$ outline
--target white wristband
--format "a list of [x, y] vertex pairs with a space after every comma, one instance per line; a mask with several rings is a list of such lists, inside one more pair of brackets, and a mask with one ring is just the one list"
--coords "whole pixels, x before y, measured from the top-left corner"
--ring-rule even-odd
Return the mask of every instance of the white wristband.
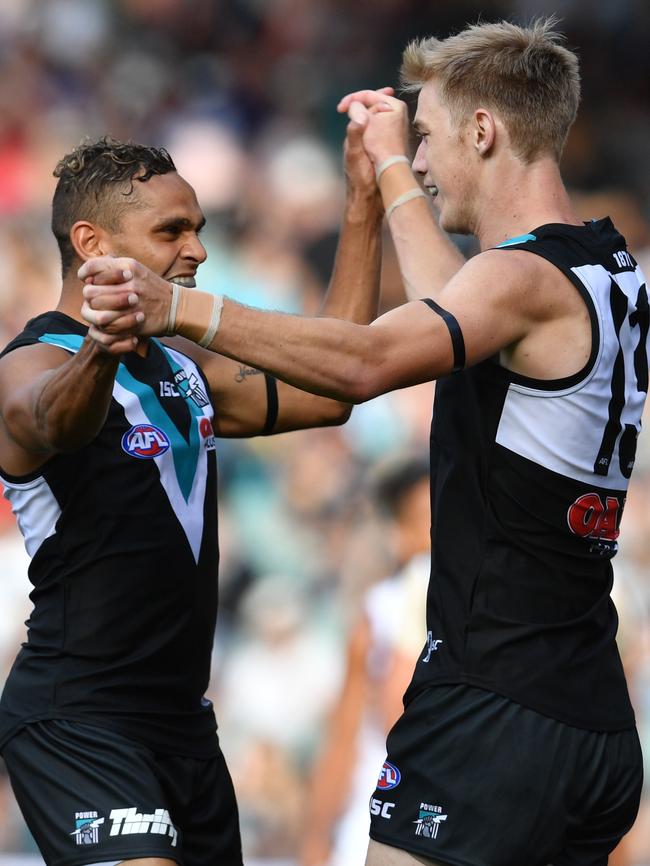
[[420, 197], [427, 198], [427, 197], [423, 190], [418, 187], [409, 190], [396, 198], [386, 210], [386, 219], [388, 220], [396, 208], [415, 198]]
[[219, 326], [223, 307], [224, 300], [223, 295], [214, 295], [213, 302], [212, 311], [209, 325], [205, 333], [198, 343], [201, 347], [208, 348], [215, 336]]
[[171, 336], [175, 335], [176, 319], [180, 295], [180, 287], [175, 283], [171, 282], [170, 284], [172, 288], [172, 297], [168, 317], [167, 328], [165, 334], [167, 336]]
[[377, 167], [375, 173], [376, 181], [379, 182], [380, 177], [385, 170], [397, 163], [405, 163], [410, 165], [410, 161], [408, 157], [404, 155], [392, 155], [383, 160]]

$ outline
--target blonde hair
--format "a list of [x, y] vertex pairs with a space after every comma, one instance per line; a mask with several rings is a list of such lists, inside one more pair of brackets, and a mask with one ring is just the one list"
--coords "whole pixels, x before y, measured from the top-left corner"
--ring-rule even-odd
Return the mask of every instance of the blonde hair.
[[551, 153], [559, 160], [567, 135], [576, 115], [580, 97], [580, 79], [578, 59], [574, 53], [560, 44], [564, 37], [553, 29], [557, 18], [536, 19], [528, 28], [505, 22], [471, 25], [461, 32], [442, 40], [433, 37], [412, 41], [402, 54], [401, 83], [406, 91], [417, 92], [431, 79], [440, 85], [440, 96], [458, 124], [479, 106], [497, 112], [507, 128], [513, 148], [520, 158], [528, 163], [541, 154]]

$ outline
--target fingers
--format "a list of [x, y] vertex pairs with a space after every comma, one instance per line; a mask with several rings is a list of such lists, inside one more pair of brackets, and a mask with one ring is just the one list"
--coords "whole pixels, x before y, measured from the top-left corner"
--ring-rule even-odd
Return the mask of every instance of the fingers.
[[348, 94], [341, 99], [337, 107], [338, 113], [345, 113], [349, 111], [350, 105], [354, 102], [359, 102], [367, 108], [369, 108], [382, 102], [385, 102], [392, 107], [397, 107], [402, 104], [401, 101], [393, 97], [394, 92], [393, 88], [386, 87], [378, 90], [364, 90], [358, 91]]
[[90, 325], [88, 333], [89, 337], [95, 341], [103, 350], [110, 354], [116, 355], [120, 355], [134, 350], [138, 343], [138, 338], [133, 336], [123, 337], [108, 334]]
[[357, 101], [350, 102], [350, 105], [348, 111], [348, 116], [350, 120], [350, 128], [354, 130], [355, 129], [360, 132], [364, 129], [367, 124], [369, 117], [369, 113], [366, 107], [361, 103]]
[[124, 313], [122, 310], [108, 309], [97, 310], [92, 307], [88, 301], [84, 301], [81, 310], [82, 317], [88, 324], [109, 334], [121, 333], [123, 336], [127, 331], [132, 333], [145, 321], [145, 314], [141, 311]]
[[139, 295], [129, 287], [117, 289], [114, 285], [101, 286], [97, 286], [93, 284], [87, 284], [82, 291], [84, 299], [90, 302], [90, 306], [95, 310], [124, 310], [137, 305], [139, 301]]
[[91, 278], [93, 283], [98, 285], [109, 284], [119, 284], [127, 282], [133, 278], [137, 264], [134, 260], [126, 258], [115, 258], [111, 256], [99, 256], [87, 260], [78, 270], [78, 278], [85, 281]]

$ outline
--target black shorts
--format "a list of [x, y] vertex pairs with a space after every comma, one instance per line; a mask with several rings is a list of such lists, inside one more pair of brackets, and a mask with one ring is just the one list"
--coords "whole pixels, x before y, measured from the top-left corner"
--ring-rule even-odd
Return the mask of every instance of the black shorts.
[[609, 853], [632, 825], [638, 811], [643, 775], [640, 745], [635, 729], [612, 733], [593, 732], [566, 725], [490, 692], [463, 685], [433, 686], [415, 698], [388, 735], [386, 760], [370, 802], [372, 839], [451, 866], [606, 866]]
[[145, 857], [159, 857], [173, 860], [182, 866], [242, 866], [242, 857], [237, 808], [231, 779], [221, 751], [209, 760], [155, 753], [146, 746], [103, 727], [57, 720], [31, 723], [21, 730], [4, 746], [3, 755], [18, 804], [48, 866], [85, 866]]

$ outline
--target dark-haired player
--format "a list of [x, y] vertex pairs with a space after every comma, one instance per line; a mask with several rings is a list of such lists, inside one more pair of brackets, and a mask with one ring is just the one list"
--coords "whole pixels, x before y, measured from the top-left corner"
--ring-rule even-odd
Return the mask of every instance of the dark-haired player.
[[[241, 866], [241, 850], [237, 814], [230, 778], [220, 751], [213, 708], [203, 696], [207, 687], [217, 604], [216, 436], [248, 436], [344, 422], [350, 405], [297, 390], [266, 375], [240, 377], [240, 365], [188, 340], [124, 339], [110, 355], [90, 334], [80, 315], [83, 283], [77, 276], [78, 266], [96, 256], [134, 256], [175, 286], [191, 287], [206, 253], [198, 236], [205, 221], [193, 189], [180, 177], [166, 151], [105, 139], [78, 147], [58, 164], [51, 224], [62, 254], [63, 284], [58, 308], [31, 320], [0, 358], [0, 475], [32, 559], [29, 576], [34, 586], [28, 637], [13, 666], [0, 701], [0, 742], [16, 797], [48, 866], [128, 863], [149, 866]], [[368, 322], [376, 311], [380, 250], [376, 229], [383, 211], [358, 129], [351, 126], [347, 142], [348, 195], [336, 269], [323, 312]], [[358, 271], [356, 261], [370, 257], [375, 265]]]
[[[476, 234], [482, 251], [461, 267], [434, 224], [406, 155], [406, 108], [403, 102], [369, 90], [349, 95], [340, 106], [366, 124], [363, 143], [375, 166], [404, 281], [412, 296], [426, 298], [385, 314], [368, 327], [329, 319], [309, 319], [247, 309], [227, 299], [207, 317], [189, 290], [184, 315], [170, 326], [187, 335], [216, 324], [211, 349], [272, 371], [292, 384], [354, 402], [429, 379], [438, 379], [432, 430], [432, 574], [428, 594], [428, 637], [406, 697], [405, 712], [389, 735], [387, 764], [375, 794], [367, 866], [429, 863], [467, 866], [606, 866], [608, 855], [636, 818], [643, 768], [634, 717], [615, 640], [617, 619], [610, 597], [614, 553], [648, 385], [648, 296], [644, 277], [609, 218], [581, 223], [574, 214], [557, 165], [580, 98], [578, 58], [563, 45], [548, 20], [523, 28], [505, 22], [472, 26], [446, 40], [425, 39], [408, 46], [402, 70], [406, 85], [419, 93], [415, 124], [421, 140], [413, 166], [436, 197], [444, 230]], [[85, 316], [107, 348], [125, 332], [160, 334], [169, 323], [171, 287], [130, 262], [135, 278], [126, 282], [110, 261], [97, 259], [81, 270], [103, 285], [87, 286]], [[139, 324], [125, 301], [130, 292], [138, 295]]]

